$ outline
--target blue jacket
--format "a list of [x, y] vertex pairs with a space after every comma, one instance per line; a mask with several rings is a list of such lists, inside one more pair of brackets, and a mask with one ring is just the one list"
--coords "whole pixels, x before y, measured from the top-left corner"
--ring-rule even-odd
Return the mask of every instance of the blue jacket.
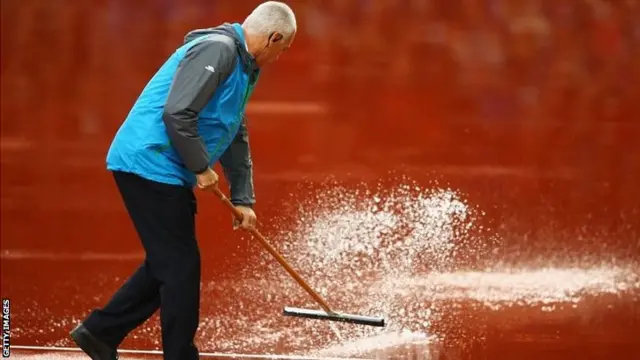
[[254, 59], [247, 51], [242, 29], [239, 24], [225, 24], [215, 28], [192, 31], [185, 38], [185, 43], [173, 53], [147, 84], [115, 136], [107, 155], [107, 170], [133, 173], [149, 180], [169, 184], [193, 187], [196, 183], [195, 175], [204, 171], [219, 160], [231, 187], [231, 200], [236, 204], [250, 205], [255, 202], [252, 177], [252, 164], [244, 115], [245, 108], [259, 75], [259, 70]]

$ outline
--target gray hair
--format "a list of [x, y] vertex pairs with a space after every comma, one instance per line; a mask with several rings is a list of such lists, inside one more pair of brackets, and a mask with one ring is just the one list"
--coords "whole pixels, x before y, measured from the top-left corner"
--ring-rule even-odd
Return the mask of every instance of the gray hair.
[[297, 28], [296, 19], [294, 13], [290, 7], [284, 3], [276, 1], [267, 1], [256, 7], [250, 15], [244, 21], [243, 26], [247, 32], [258, 35], [268, 35], [274, 32], [278, 32], [286, 38], [291, 37], [295, 32]]

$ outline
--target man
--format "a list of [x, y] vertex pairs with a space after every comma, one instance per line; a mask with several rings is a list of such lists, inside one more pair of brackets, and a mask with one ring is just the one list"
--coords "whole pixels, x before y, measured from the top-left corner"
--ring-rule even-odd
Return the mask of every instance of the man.
[[242, 24], [225, 24], [215, 28], [196, 30], [186, 36], [185, 41], [150, 80], [117, 133], [107, 155], [107, 169], [111, 171], [146, 253], [145, 261], [102, 309], [96, 309], [71, 332], [71, 337], [91, 359], [117, 359], [117, 348], [128, 334], [160, 309], [164, 360], [190, 360], [199, 359], [194, 340], [199, 321], [200, 255], [195, 235], [196, 202], [192, 189], [196, 185], [203, 190], [212, 190], [218, 185], [218, 176], [211, 168], [219, 159], [230, 184], [231, 200], [243, 216], [241, 223], [234, 222], [234, 227], [247, 229], [255, 225], [252, 165], [244, 116], [245, 105], [255, 85], [262, 65], [275, 61], [291, 44], [296, 32], [296, 19], [291, 9], [283, 3], [271, 1], [259, 5]]

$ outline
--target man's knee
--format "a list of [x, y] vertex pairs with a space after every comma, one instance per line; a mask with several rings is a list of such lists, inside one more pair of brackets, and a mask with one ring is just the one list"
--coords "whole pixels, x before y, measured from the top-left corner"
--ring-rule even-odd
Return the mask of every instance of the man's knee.
[[195, 282], [199, 287], [201, 268], [201, 259], [198, 247], [196, 246], [174, 251], [158, 266], [159, 273], [157, 275], [161, 283], [175, 285], [179, 287], [186, 287], [194, 284]]

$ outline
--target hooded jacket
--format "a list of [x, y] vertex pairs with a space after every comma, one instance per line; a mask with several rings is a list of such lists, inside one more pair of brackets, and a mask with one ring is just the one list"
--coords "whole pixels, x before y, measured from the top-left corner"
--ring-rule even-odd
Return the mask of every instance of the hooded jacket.
[[237, 205], [252, 205], [255, 201], [252, 177], [252, 164], [244, 111], [259, 75], [259, 70], [254, 58], [248, 53], [242, 29], [238, 23], [191, 31], [185, 37], [183, 45], [176, 50], [149, 81], [116, 134], [108, 152], [106, 161], [108, 170], [129, 172], [150, 180], [168, 184], [192, 187], [196, 184], [196, 176], [220, 160], [231, 189], [231, 201]]

